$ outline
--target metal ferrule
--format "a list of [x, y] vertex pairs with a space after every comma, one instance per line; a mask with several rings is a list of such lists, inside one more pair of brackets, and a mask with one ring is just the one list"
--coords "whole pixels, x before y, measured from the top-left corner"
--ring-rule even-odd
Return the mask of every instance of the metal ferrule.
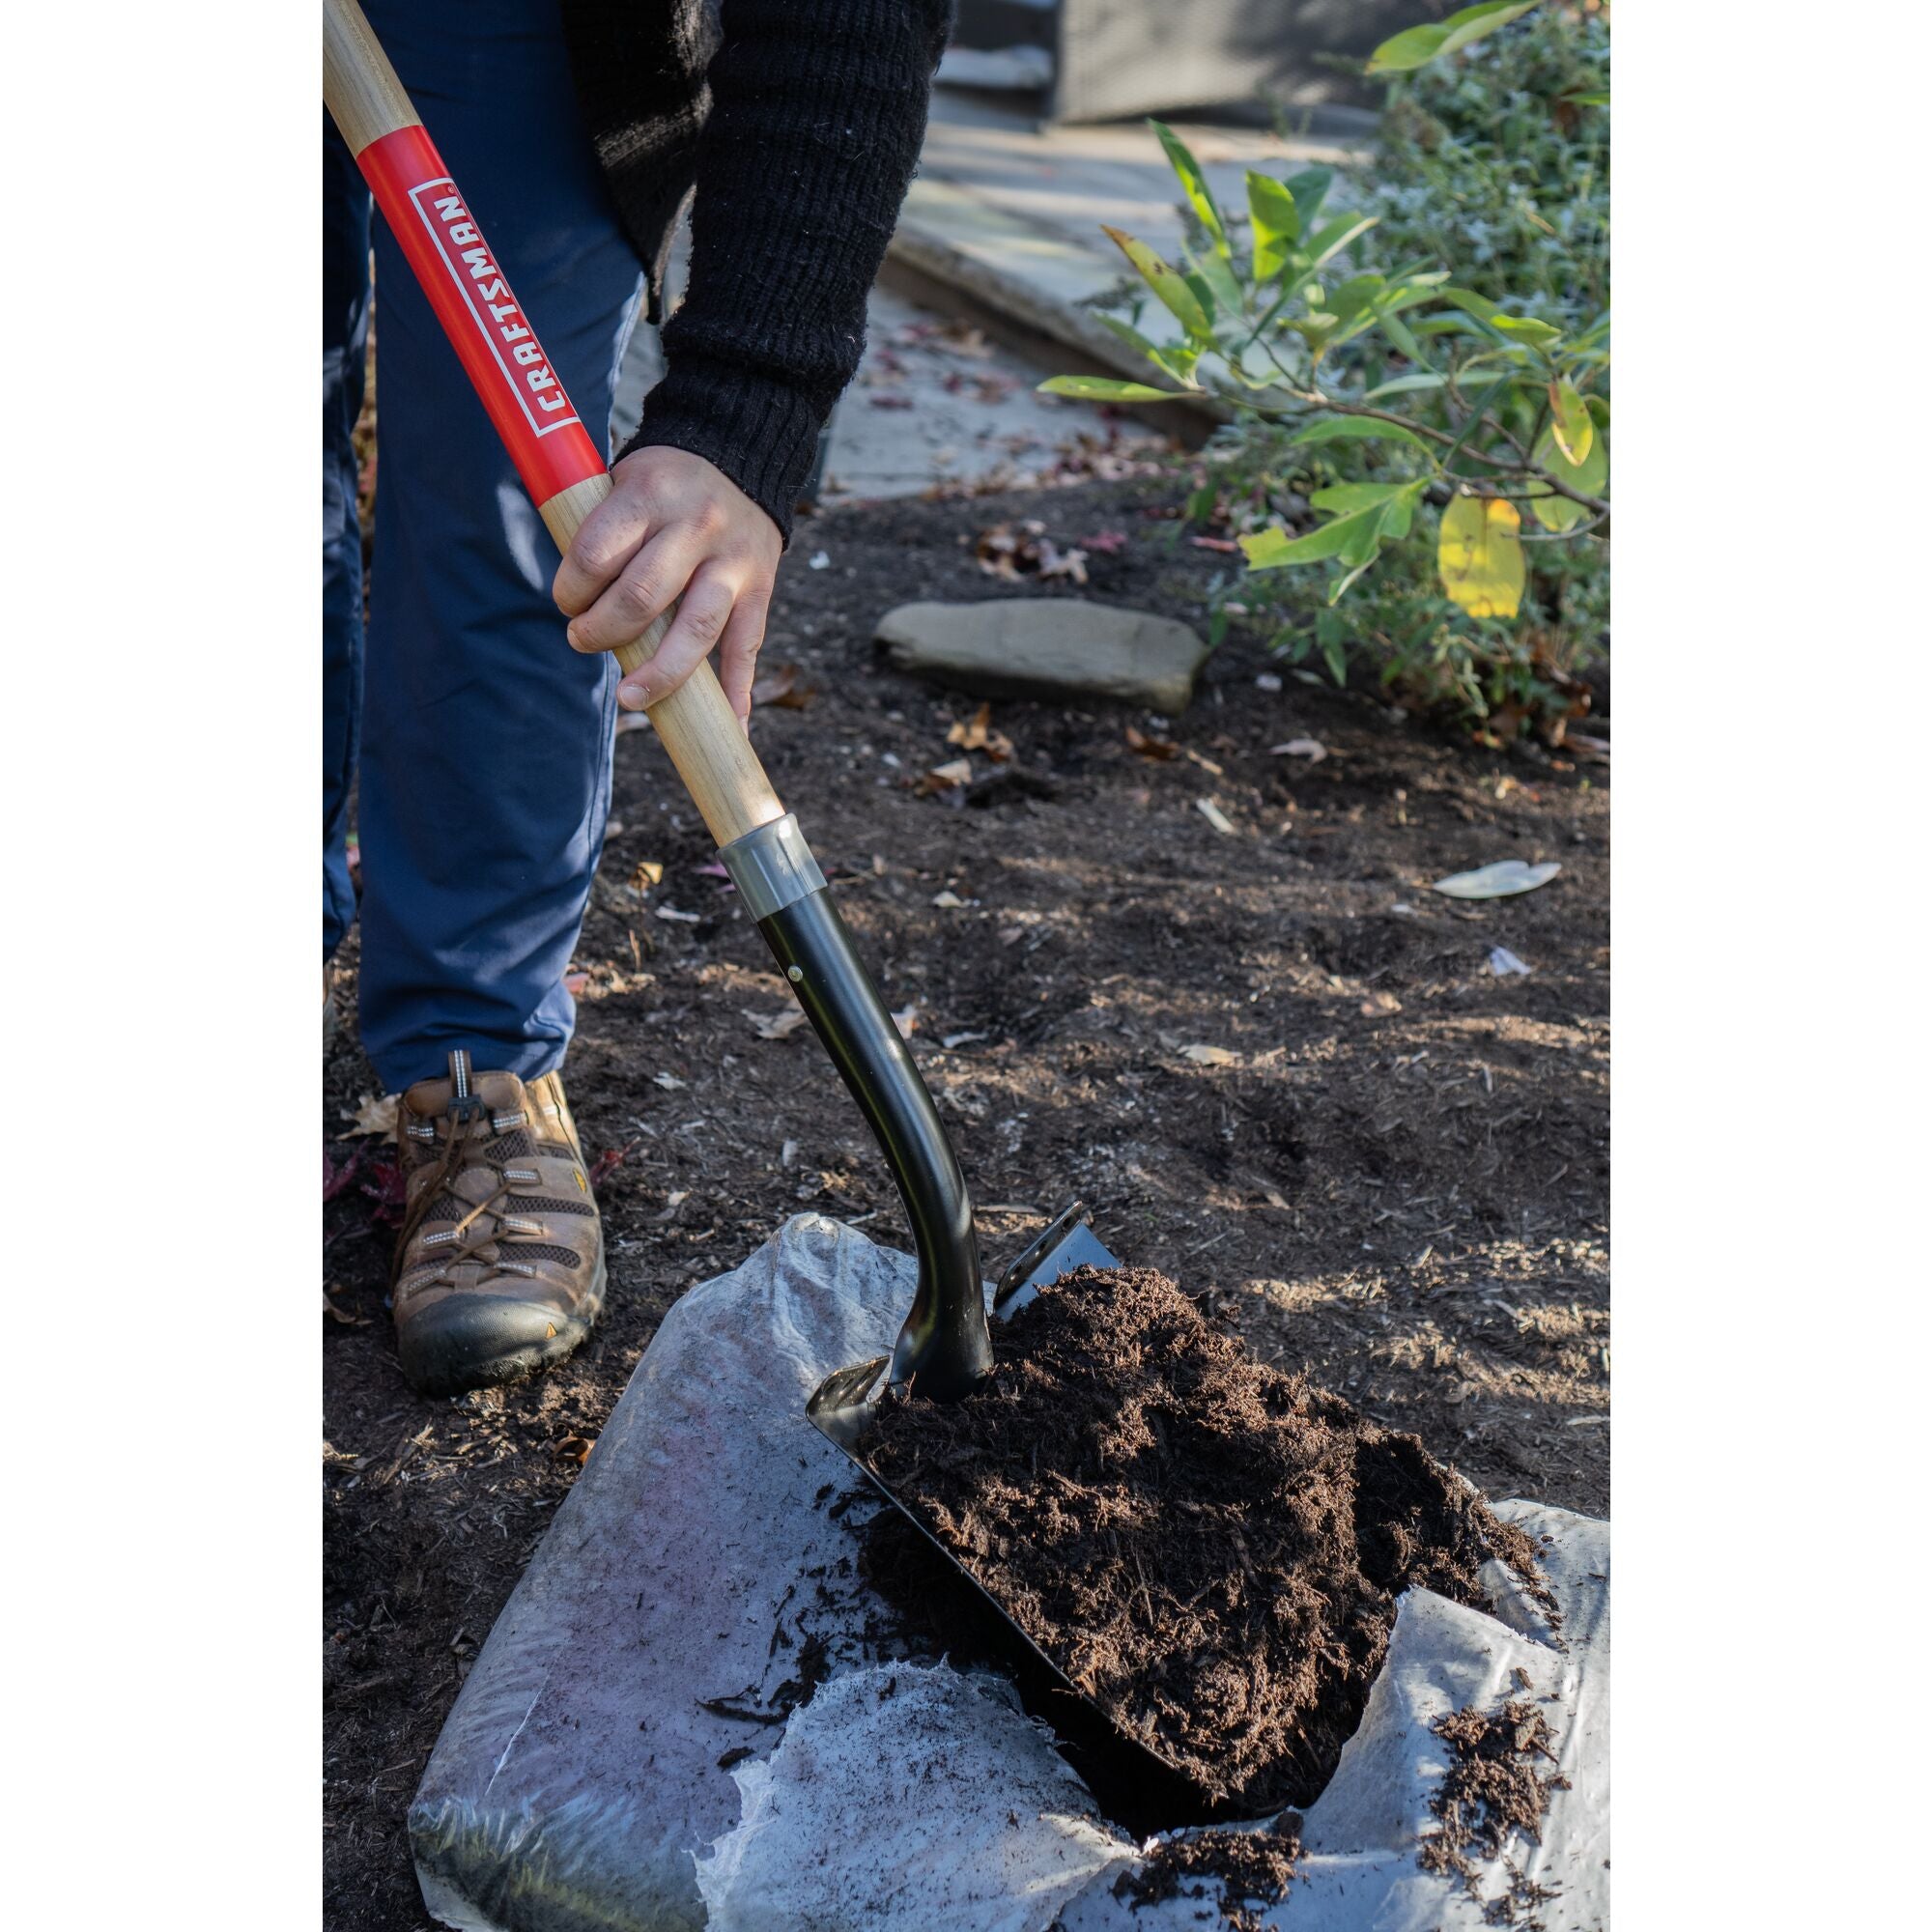
[[827, 885], [794, 815], [788, 813], [721, 847], [720, 856], [753, 919], [759, 922], [816, 892], [823, 892]]
[[723, 848], [722, 856], [793, 991], [871, 1128], [887, 1161], [909, 1220], [920, 1271], [916, 1298], [893, 1351], [890, 1378], [894, 1383], [913, 1382], [915, 1394], [952, 1401], [973, 1389], [991, 1368], [992, 1356], [970, 1198], [959, 1165], [925, 1085], [865, 968], [794, 819], [788, 815]]

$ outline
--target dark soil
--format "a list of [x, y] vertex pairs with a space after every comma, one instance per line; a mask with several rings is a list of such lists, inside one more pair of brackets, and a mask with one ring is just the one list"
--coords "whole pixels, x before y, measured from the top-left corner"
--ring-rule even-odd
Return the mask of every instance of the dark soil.
[[995, 1367], [985, 1388], [959, 1405], [889, 1400], [861, 1446], [873, 1469], [1063, 1673], [1128, 1736], [1183, 1773], [1201, 1801], [1250, 1817], [1314, 1802], [1357, 1725], [1394, 1624], [1396, 1596], [1417, 1585], [1481, 1608], [1491, 1605], [1476, 1574], [1485, 1557], [1499, 1556], [1535, 1579], [1535, 1548], [1408, 1436], [1367, 1422], [1346, 1400], [1254, 1361], [1166, 1279], [1151, 1270], [1078, 1270], [994, 1326]]
[[[1078, 1192], [1113, 1251], [1182, 1281], [1266, 1362], [1341, 1392], [1374, 1422], [1416, 1434], [1489, 1492], [1607, 1512], [1607, 768], [1478, 751], [1287, 669], [1236, 633], [1208, 663], [1195, 706], [1168, 726], [1100, 707], [998, 704], [991, 722], [1052, 795], [1000, 787], [1001, 767], [973, 751], [978, 804], [914, 790], [915, 776], [963, 752], [946, 740], [979, 706], [882, 669], [869, 643], [879, 614], [913, 599], [1072, 593], [1064, 582], [1005, 584], [972, 560], [980, 529], [1036, 516], [1062, 546], [1119, 531], [1123, 548], [1090, 551], [1088, 596], [1204, 624], [1208, 583], [1229, 559], [1187, 546], [1169, 518], [1180, 490], [1142, 483], [844, 510], [805, 523], [781, 572], [764, 663], [815, 692], [803, 708], [761, 708], [753, 734], [781, 793], [798, 812], [938, 1100], [979, 1201], [982, 1250], [995, 1267]], [[566, 1081], [590, 1159], [623, 1157], [597, 1184], [611, 1244], [611, 1301], [586, 1348], [538, 1382], [457, 1401], [417, 1398], [397, 1371], [384, 1297], [391, 1229], [376, 1222], [380, 1147], [346, 1137], [375, 1081], [347, 1023], [326, 1065], [322, 1132], [337, 1170], [360, 1147], [359, 1171], [325, 1208], [325, 1919], [331, 1932], [410, 1932], [426, 1924], [407, 1854], [404, 1812], [462, 1678], [672, 1298], [750, 1253], [789, 1213], [812, 1208], [905, 1244], [892, 1183], [810, 1030], [764, 1039], [751, 1019], [790, 1006], [757, 935], [711, 871], [716, 855], [649, 731], [617, 739], [613, 828], [577, 959], [586, 979]], [[1467, 905], [1431, 894], [1431, 879], [1506, 857], [1561, 860], [1560, 876], [1521, 898]], [[1134, 750], [1126, 724], [1182, 748], [1166, 760]], [[1533, 967], [1527, 979], [1485, 971], [1497, 945]], [[1306, 735], [1330, 753], [1315, 763], [1269, 749]], [[1236, 829], [1221, 835], [1196, 807], [1212, 798]], [[353, 1008], [355, 940], [342, 957]]]
[[1114, 1895], [1128, 1900], [1133, 1909], [1179, 1895], [1206, 1896], [1208, 1880], [1219, 1883], [1218, 1901], [1223, 1920], [1239, 1932], [1263, 1932], [1264, 1908], [1285, 1899], [1302, 1851], [1299, 1815], [1285, 1812], [1270, 1828], [1251, 1833], [1208, 1829], [1188, 1837], [1165, 1840], [1136, 1867], [1122, 1873], [1114, 1886]]
[[[1532, 1703], [1513, 1701], [1490, 1713], [1469, 1706], [1435, 1721], [1431, 1728], [1452, 1747], [1452, 1767], [1430, 1806], [1439, 1825], [1423, 1839], [1417, 1861], [1427, 1870], [1462, 1879], [1471, 1896], [1480, 1895], [1480, 1870], [1468, 1854], [1492, 1863], [1501, 1860], [1513, 1833], [1538, 1841], [1553, 1790], [1570, 1788], [1567, 1777], [1542, 1775], [1537, 1760], [1555, 1761], [1548, 1720]], [[1551, 1894], [1513, 1871], [1509, 1889], [1492, 1901], [1486, 1916], [1493, 1923], [1535, 1925], [1520, 1916]]]

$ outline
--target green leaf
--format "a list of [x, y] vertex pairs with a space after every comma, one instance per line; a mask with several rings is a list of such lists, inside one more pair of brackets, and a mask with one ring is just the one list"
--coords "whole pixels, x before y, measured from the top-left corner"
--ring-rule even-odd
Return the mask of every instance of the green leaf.
[[1606, 91], [1573, 94], [1565, 98], [1581, 106], [1599, 106], [1607, 108], [1610, 104], [1610, 94]]
[[1180, 277], [1199, 304], [1210, 327], [1217, 312], [1217, 304], [1207, 278], [1196, 269], [1190, 268], [1180, 272]]
[[[1607, 440], [1602, 434], [1593, 435], [1582, 464], [1571, 464], [1555, 440], [1553, 424], [1547, 427], [1531, 452], [1533, 462], [1568, 486], [1593, 497], [1602, 497], [1608, 478]], [[1549, 530], [1560, 533], [1573, 529], [1593, 515], [1587, 506], [1554, 494], [1532, 497], [1528, 505], [1537, 521]]]
[[1350, 570], [1336, 581], [1329, 594], [1328, 605], [1332, 609], [1354, 583], [1372, 567], [1377, 558], [1376, 554], [1371, 554], [1368, 558]]
[[1525, 577], [1524, 559], [1519, 535], [1520, 517], [1513, 505], [1502, 498], [1457, 496], [1444, 509], [1438, 538], [1438, 576], [1447, 595], [1472, 616], [1515, 617], [1518, 613]]
[[1408, 428], [1369, 417], [1345, 416], [1320, 419], [1300, 430], [1290, 439], [1292, 444], [1318, 444], [1337, 441], [1380, 440], [1401, 442], [1428, 454], [1430, 445]]
[[1305, 534], [1292, 539], [1283, 530], [1271, 527], [1254, 534], [1237, 538], [1251, 571], [1264, 571], [1294, 564], [1314, 562], [1341, 554], [1352, 540], [1373, 532], [1386, 506], [1378, 501], [1349, 516], [1340, 516]]
[[1312, 267], [1320, 267], [1379, 221], [1378, 216], [1344, 216], [1331, 223], [1310, 238], [1306, 248]]
[[1037, 385], [1040, 392], [1091, 400], [1128, 401], [1172, 399], [1181, 392], [1157, 388], [1144, 384], [1087, 375], [1070, 375], [1051, 378]]
[[1594, 438], [1594, 424], [1590, 413], [1580, 395], [1567, 379], [1559, 379], [1548, 384], [1548, 395], [1552, 413], [1550, 431], [1556, 447], [1572, 465], [1580, 465], [1587, 459]]
[[1190, 263], [1212, 295], [1214, 307], [1231, 316], [1239, 316], [1243, 306], [1243, 294], [1230, 262], [1217, 252], [1202, 258], [1189, 257]]
[[1254, 243], [1253, 273], [1257, 282], [1265, 283], [1281, 273], [1301, 232], [1299, 214], [1293, 195], [1282, 183], [1251, 170], [1246, 177]]
[[1606, 431], [1610, 420], [1610, 406], [1607, 398], [1597, 393], [1586, 397], [1586, 406], [1597, 429]]
[[1096, 312], [1096, 319], [1122, 341], [1153, 363], [1174, 380], [1192, 388], [1200, 387], [1193, 376], [1200, 353], [1193, 348], [1179, 345], [1157, 346], [1122, 319]]
[[1103, 224], [1103, 231], [1115, 242], [1155, 295], [1191, 336], [1208, 337], [1211, 333], [1208, 318], [1193, 290], [1155, 251], [1122, 230]]
[[1213, 242], [1216, 252], [1223, 257], [1230, 255], [1230, 245], [1224, 225], [1204, 173], [1192, 154], [1169, 127], [1157, 120], [1150, 121], [1197, 217]]
[[1347, 658], [1346, 645], [1338, 639], [1330, 639], [1321, 645], [1324, 663], [1338, 688], [1346, 688]]
[[1289, 178], [1285, 184], [1298, 213], [1301, 226], [1304, 230], [1313, 222], [1332, 185], [1334, 174], [1332, 169], [1318, 167], [1302, 171]]
[[1468, 290], [1445, 285], [1436, 291], [1439, 298], [1479, 320], [1488, 323], [1501, 312], [1494, 302]]
[[1511, 339], [1537, 348], [1543, 348], [1561, 339], [1563, 331], [1547, 323], [1536, 319], [1498, 313], [1489, 319], [1490, 327]]
[[1455, 52], [1532, 11], [1541, 0], [1484, 0], [1442, 20], [1407, 29], [1379, 44], [1371, 56], [1365, 71], [1370, 76], [1413, 71], [1434, 59]]
[[1392, 379], [1368, 391], [1363, 400], [1372, 401], [1397, 394], [1435, 389], [1444, 386], [1447, 380], [1444, 376], [1431, 372], [1406, 375]]

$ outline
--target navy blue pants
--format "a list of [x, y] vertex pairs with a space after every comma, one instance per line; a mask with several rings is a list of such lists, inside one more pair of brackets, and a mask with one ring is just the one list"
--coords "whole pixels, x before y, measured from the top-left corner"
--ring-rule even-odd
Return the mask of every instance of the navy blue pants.
[[[555, 550], [384, 223], [375, 217], [379, 478], [366, 631], [351, 432], [360, 407], [369, 312], [370, 197], [332, 128], [325, 131], [324, 500], [325, 755], [324, 954], [330, 956], [355, 916], [345, 845], [354, 786], [362, 880], [359, 1021], [362, 1042], [390, 1092], [443, 1071], [450, 1049], [469, 1048], [475, 1065], [537, 1076], [559, 1065], [573, 1030], [575, 1004], [562, 983], [596, 868], [608, 812], [616, 674], [612, 659], [573, 652], [550, 592]], [[619, 228], [581, 125], [554, 0], [364, 0], [365, 10], [592, 434], [608, 422], [618, 363], [642, 294], [640, 263]]]

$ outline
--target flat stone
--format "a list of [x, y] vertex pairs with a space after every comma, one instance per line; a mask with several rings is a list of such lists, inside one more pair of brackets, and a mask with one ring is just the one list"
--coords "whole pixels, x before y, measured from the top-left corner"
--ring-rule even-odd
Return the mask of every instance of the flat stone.
[[1209, 648], [1193, 629], [1178, 621], [1079, 599], [1055, 597], [959, 603], [923, 602], [898, 607], [880, 620], [874, 632], [894, 668], [975, 695], [991, 697], [1099, 698], [1173, 716], [1185, 709]]

